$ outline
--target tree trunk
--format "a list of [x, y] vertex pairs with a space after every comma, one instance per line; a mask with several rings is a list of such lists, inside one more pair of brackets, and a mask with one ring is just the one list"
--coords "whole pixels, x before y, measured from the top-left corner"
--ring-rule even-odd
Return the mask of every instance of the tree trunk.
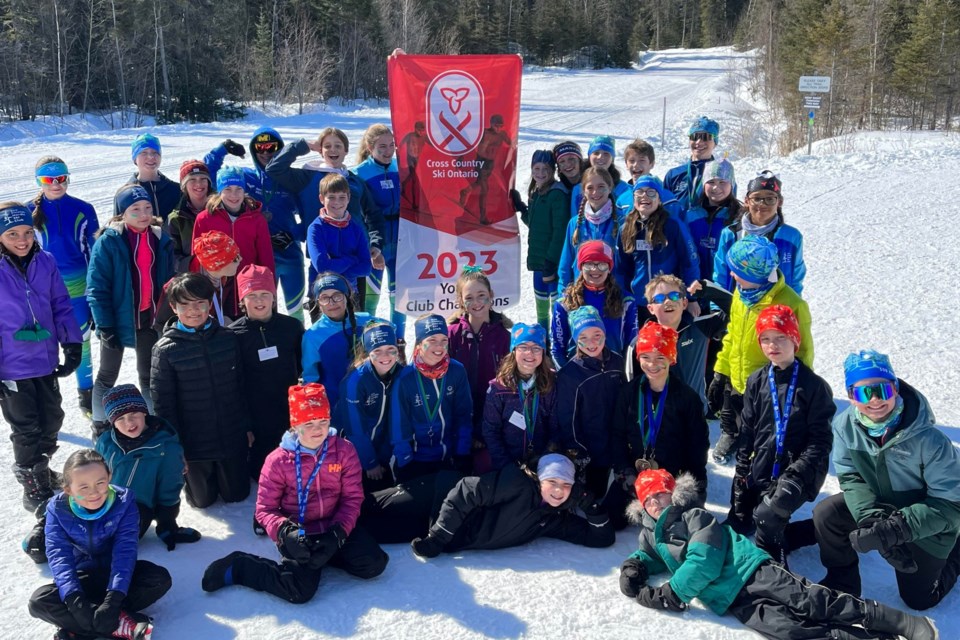
[[127, 122], [126, 113], [126, 109], [128, 105], [126, 94], [122, 54], [120, 46], [119, 31], [116, 9], [116, 0], [111, 0], [111, 5], [115, 45], [117, 56], [118, 73], [119, 83], [119, 91], [121, 103], [121, 126], [125, 127]]

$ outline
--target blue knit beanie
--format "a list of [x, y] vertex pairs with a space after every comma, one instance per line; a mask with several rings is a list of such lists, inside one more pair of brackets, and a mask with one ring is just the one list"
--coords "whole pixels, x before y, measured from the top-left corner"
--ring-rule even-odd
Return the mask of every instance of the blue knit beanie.
[[397, 346], [397, 340], [396, 330], [393, 324], [385, 320], [377, 318], [370, 321], [364, 326], [362, 337], [362, 342], [365, 350], [368, 354], [379, 347], [388, 346]]
[[131, 145], [132, 160], [135, 162], [138, 155], [143, 151], [147, 149], [153, 149], [157, 154], [161, 154], [161, 146], [158, 138], [148, 133], [139, 135], [135, 138]]
[[605, 151], [615, 156], [615, 141], [613, 137], [604, 135], [595, 137], [591, 143], [588, 150], [588, 156], [592, 154], [596, 151]]
[[753, 284], [761, 285], [769, 282], [772, 274], [779, 264], [779, 258], [776, 245], [764, 236], [754, 236], [750, 235], [738, 240], [729, 250], [727, 256], [727, 264], [731, 271], [744, 280]]
[[115, 196], [115, 203], [116, 209], [121, 215], [131, 206], [137, 202], [142, 201], [153, 203], [152, 199], [145, 189], [139, 185], [135, 184], [129, 184], [122, 186]]
[[650, 188], [655, 189], [658, 193], [661, 203], [669, 202], [676, 199], [675, 195], [667, 190], [659, 178], [650, 174], [637, 177], [634, 182], [633, 189], [633, 193], [639, 189], [646, 189]]
[[511, 351], [515, 350], [518, 345], [528, 342], [532, 342], [543, 349], [546, 349], [546, 333], [544, 328], [538, 324], [531, 325], [522, 323], [518, 323], [513, 325], [510, 331], [511, 338], [510, 347]]
[[105, 391], [102, 401], [106, 416], [111, 424], [115, 423], [117, 419], [129, 413], [136, 412], [149, 413], [146, 402], [138, 388], [131, 384], [122, 384]]
[[539, 149], [534, 151], [531, 161], [531, 166], [540, 163], [547, 164], [550, 168], [555, 170], [556, 164], [553, 152], [547, 149]]
[[338, 274], [332, 273], [320, 274], [315, 281], [314, 290], [317, 297], [325, 290], [333, 289], [340, 292], [349, 297], [350, 293], [350, 287], [348, 283], [343, 277]]
[[844, 363], [845, 384], [848, 390], [860, 381], [872, 378], [881, 378], [889, 380], [898, 386], [898, 379], [892, 367], [888, 356], [873, 350], [862, 350], [857, 353], [852, 353], [847, 356]]
[[602, 319], [597, 309], [589, 305], [584, 305], [569, 313], [568, 320], [574, 341], [575, 342], [579, 339], [579, 335], [585, 330], [593, 327], [601, 329], [605, 332], [605, 327]]
[[230, 186], [237, 186], [245, 190], [246, 188], [244, 173], [241, 167], [235, 166], [224, 166], [217, 172], [216, 187], [218, 193]]
[[0, 210], [0, 234], [4, 233], [10, 229], [19, 226], [33, 226], [32, 215], [29, 209], [24, 204], [16, 203], [12, 205]]
[[712, 136], [715, 143], [719, 143], [719, 133], [720, 127], [717, 122], [705, 116], [699, 116], [690, 127], [688, 131], [688, 135], [691, 136], [697, 133], [706, 133]]
[[448, 333], [447, 324], [442, 316], [436, 314], [432, 314], [417, 319], [414, 324], [415, 332], [415, 340], [417, 345], [430, 336], [442, 334], [447, 337]]
[[537, 472], [537, 476], [540, 481], [551, 479], [556, 479], [571, 485], [575, 483], [575, 467], [572, 461], [565, 455], [554, 453], [550, 453], [541, 457], [538, 462]]

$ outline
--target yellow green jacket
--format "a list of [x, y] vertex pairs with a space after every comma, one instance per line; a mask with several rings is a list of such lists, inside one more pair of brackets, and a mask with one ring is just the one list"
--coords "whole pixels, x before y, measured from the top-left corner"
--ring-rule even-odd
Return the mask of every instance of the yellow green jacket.
[[755, 328], [756, 321], [760, 313], [769, 306], [780, 304], [790, 307], [797, 316], [801, 335], [801, 342], [797, 356], [808, 367], [813, 368], [814, 348], [811, 330], [811, 317], [807, 303], [792, 289], [786, 285], [783, 274], [778, 272], [778, 280], [767, 294], [754, 306], [748, 307], [742, 302], [738, 290], [734, 292], [731, 307], [727, 333], [723, 339], [721, 349], [713, 371], [729, 376], [732, 386], [739, 393], [743, 395], [748, 376], [768, 362], [760, 347]]

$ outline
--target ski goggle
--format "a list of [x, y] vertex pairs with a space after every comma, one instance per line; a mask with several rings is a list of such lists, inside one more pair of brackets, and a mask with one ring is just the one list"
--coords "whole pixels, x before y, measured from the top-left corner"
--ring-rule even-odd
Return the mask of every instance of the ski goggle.
[[655, 304], [662, 304], [668, 300], [673, 302], [677, 302], [681, 300], [682, 296], [680, 292], [674, 291], [666, 293], [667, 294], [662, 293], [654, 295], [651, 300]]
[[849, 395], [852, 400], [862, 404], [867, 404], [874, 398], [885, 401], [895, 397], [897, 393], [895, 385], [890, 382], [882, 382], [863, 386], [849, 387]]
[[36, 178], [38, 185], [45, 185], [64, 184], [68, 183], [69, 179], [69, 174], [54, 176], [37, 176]]
[[689, 141], [702, 141], [704, 142], [712, 140], [713, 136], [711, 134], [704, 132], [697, 132], [689, 136]]
[[254, 147], [257, 153], [273, 153], [279, 150], [279, 143], [275, 141], [271, 142], [258, 142], [254, 143]]
[[18, 341], [37, 342], [41, 342], [51, 338], [51, 333], [38, 323], [29, 323], [13, 334], [13, 338]]

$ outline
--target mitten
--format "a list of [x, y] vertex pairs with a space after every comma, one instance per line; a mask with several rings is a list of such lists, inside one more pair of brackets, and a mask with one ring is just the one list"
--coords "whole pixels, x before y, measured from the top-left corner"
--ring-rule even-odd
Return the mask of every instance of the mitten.
[[231, 139], [227, 139], [222, 143], [225, 148], [228, 154], [242, 158], [246, 157], [245, 156], [245, 148], [240, 144], [236, 142]]
[[872, 523], [868, 526], [858, 528], [849, 534], [850, 541], [854, 549], [860, 553], [866, 553], [873, 550], [884, 552], [911, 540], [912, 534], [902, 515], [898, 511]]
[[307, 540], [299, 535], [299, 526], [291, 521], [287, 521], [279, 528], [277, 539], [277, 546], [280, 553], [283, 557], [298, 563], [306, 563], [310, 560], [311, 552], [307, 544]]
[[310, 558], [308, 564], [311, 568], [318, 569], [326, 565], [336, 552], [346, 543], [347, 536], [341, 525], [337, 525], [324, 533], [311, 539], [310, 544]]
[[97, 609], [85, 596], [82, 592], [78, 591], [68, 596], [64, 603], [80, 629], [85, 630], [93, 630], [94, 620], [94, 614]]
[[104, 327], [100, 326], [98, 330], [98, 335], [102, 344], [108, 348], [115, 350], [119, 350], [123, 348], [119, 336], [112, 327]]
[[102, 635], [110, 637], [119, 625], [119, 618], [121, 611], [121, 605], [126, 595], [116, 590], [109, 590], [106, 594], [102, 604], [96, 608], [93, 617], [93, 630]]
[[520, 193], [515, 189], [510, 189], [510, 195], [512, 204], [515, 211], [522, 214], [526, 214], [528, 211], [528, 206], [523, 200]]
[[65, 377], [73, 373], [80, 366], [82, 354], [82, 343], [69, 343], [62, 345], [64, 360], [63, 364], [58, 364], [54, 372], [57, 377]]
[[641, 588], [636, 598], [638, 603], [648, 608], [681, 612], [686, 611], [687, 605], [674, 594], [668, 582], [659, 587], [645, 587]]
[[648, 577], [648, 571], [645, 565], [640, 559], [631, 557], [624, 561], [621, 566], [619, 582], [620, 589], [623, 594], [628, 597], [635, 598], [639, 595], [639, 590], [646, 585]]
[[419, 556], [425, 558], [436, 558], [443, 550], [444, 543], [437, 537], [430, 533], [424, 538], [415, 538], [411, 543], [414, 553]]
[[194, 543], [199, 541], [202, 537], [199, 532], [191, 528], [178, 526], [176, 519], [179, 514], [180, 507], [179, 503], [175, 505], [160, 505], [156, 507], [155, 516], [157, 522], [156, 527], [156, 533], [159, 539], [166, 544], [168, 551], [174, 550], [177, 543]]
[[723, 406], [724, 394], [724, 390], [730, 383], [730, 377], [720, 373], [716, 373], [707, 390], [708, 409], [711, 414], [715, 414], [721, 410]]

